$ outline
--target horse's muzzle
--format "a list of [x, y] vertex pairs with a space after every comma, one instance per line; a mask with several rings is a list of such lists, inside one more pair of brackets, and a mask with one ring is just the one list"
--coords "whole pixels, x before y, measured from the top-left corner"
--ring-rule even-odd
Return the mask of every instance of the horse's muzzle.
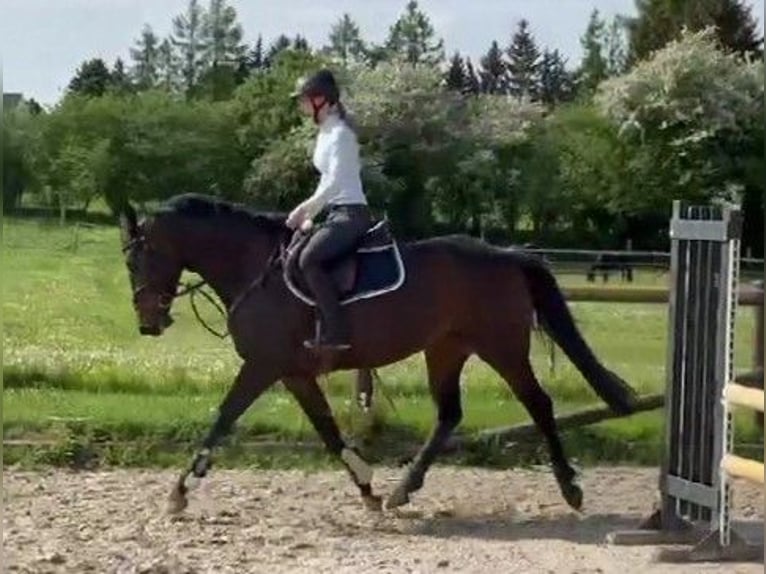
[[170, 327], [173, 323], [173, 318], [168, 314], [166, 314], [161, 317], [159, 324], [139, 324], [139, 331], [141, 335], [154, 336], [160, 336], [166, 328]]
[[139, 331], [141, 335], [158, 336], [162, 334], [163, 330], [160, 326], [156, 325], [139, 325]]

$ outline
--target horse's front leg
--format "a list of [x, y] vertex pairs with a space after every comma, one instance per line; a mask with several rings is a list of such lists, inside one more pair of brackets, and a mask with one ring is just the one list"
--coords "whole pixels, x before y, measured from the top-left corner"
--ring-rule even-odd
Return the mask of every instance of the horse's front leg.
[[369, 509], [380, 510], [382, 505], [380, 497], [373, 494], [371, 484], [373, 472], [371, 467], [359, 454], [354, 448], [348, 446], [342, 437], [329, 405], [324, 394], [313, 377], [295, 377], [283, 379], [284, 385], [293, 395], [325, 444], [329, 452], [340, 458], [359, 490], [365, 504]]
[[217, 419], [212, 426], [200, 449], [193, 460], [190, 468], [183, 473], [171, 493], [169, 510], [174, 513], [182, 511], [188, 504], [187, 494], [190, 488], [200, 479], [205, 476], [212, 464], [211, 454], [214, 447], [218, 445], [222, 439], [230, 433], [235, 422], [255, 400], [260, 395], [274, 383], [277, 377], [261, 364], [257, 365], [251, 362], [245, 362], [240, 369], [233, 385], [220, 405]]

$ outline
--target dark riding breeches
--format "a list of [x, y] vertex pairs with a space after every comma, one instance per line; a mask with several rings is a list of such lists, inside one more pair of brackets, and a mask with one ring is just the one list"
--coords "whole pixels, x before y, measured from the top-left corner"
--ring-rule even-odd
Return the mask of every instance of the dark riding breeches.
[[315, 297], [321, 315], [323, 338], [335, 343], [339, 342], [348, 343], [349, 331], [339, 303], [339, 293], [325, 266], [338, 257], [349, 254], [360, 239], [370, 227], [372, 219], [367, 205], [358, 205], [332, 206], [324, 223], [313, 235], [301, 253], [299, 260], [299, 266], [307, 282]]

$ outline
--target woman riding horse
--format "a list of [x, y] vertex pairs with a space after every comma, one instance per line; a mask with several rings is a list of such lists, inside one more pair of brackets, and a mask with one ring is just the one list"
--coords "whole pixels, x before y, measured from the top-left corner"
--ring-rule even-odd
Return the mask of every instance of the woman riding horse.
[[334, 76], [329, 70], [322, 69], [306, 80], [300, 81], [297, 89], [292, 95], [299, 98], [301, 111], [310, 115], [319, 127], [313, 155], [313, 163], [321, 175], [317, 188], [312, 195], [297, 206], [288, 216], [287, 225], [292, 229], [305, 228], [318, 213], [326, 210], [327, 216], [323, 226], [315, 232], [302, 252], [299, 261], [300, 268], [315, 297], [321, 319], [321, 327], [317, 342], [308, 340], [303, 344], [310, 348], [318, 345], [318, 350], [342, 350], [350, 348], [350, 335], [348, 323], [339, 300], [339, 294], [325, 266], [331, 260], [350, 251], [370, 226], [372, 220], [363, 189], [360, 174], [359, 145], [354, 131], [346, 120], [345, 109], [340, 101], [338, 88]]

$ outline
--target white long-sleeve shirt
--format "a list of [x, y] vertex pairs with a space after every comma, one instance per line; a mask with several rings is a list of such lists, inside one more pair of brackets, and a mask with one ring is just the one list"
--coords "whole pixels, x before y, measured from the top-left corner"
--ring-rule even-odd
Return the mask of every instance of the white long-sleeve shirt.
[[361, 168], [358, 143], [355, 132], [336, 114], [331, 113], [320, 124], [313, 154], [313, 163], [322, 176], [314, 193], [300, 205], [309, 220], [317, 215], [326, 205], [367, 204], [361, 181]]

